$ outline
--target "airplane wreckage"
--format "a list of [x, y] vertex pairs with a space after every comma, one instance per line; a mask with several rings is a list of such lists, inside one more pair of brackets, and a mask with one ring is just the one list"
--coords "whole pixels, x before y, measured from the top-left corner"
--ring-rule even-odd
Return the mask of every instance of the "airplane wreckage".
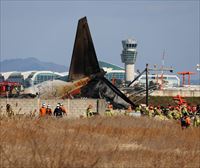
[[[112, 103], [114, 107], [121, 108], [126, 107], [130, 104], [131, 106], [135, 107], [135, 103], [134, 103], [123, 93], [107, 79], [104, 76], [106, 72], [102, 69], [100, 69], [92, 39], [86, 17], [79, 20], [75, 39], [71, 61], [68, 78], [68, 81], [66, 82], [56, 80], [44, 82], [35, 86], [33, 86], [35, 94], [37, 93], [42, 97], [55, 97], [70, 98], [80, 96], [78, 97], [97, 98], [103, 98]], [[25, 92], [32, 93], [31, 88], [26, 88]]]

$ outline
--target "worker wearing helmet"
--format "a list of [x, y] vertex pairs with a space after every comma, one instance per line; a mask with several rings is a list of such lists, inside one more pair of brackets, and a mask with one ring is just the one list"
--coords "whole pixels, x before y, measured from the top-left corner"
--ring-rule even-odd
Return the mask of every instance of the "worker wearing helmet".
[[125, 112], [125, 115], [132, 115], [130, 114], [134, 111], [133, 110], [131, 106], [130, 104]]
[[190, 118], [187, 114], [188, 113], [184, 113], [182, 117], [181, 118], [181, 125], [182, 129], [190, 127], [191, 123], [191, 119]]
[[[139, 104], [137, 107], [136, 105], [135, 111], [136, 113], [140, 113], [141, 111], [141, 106]], [[129, 106], [131, 107], [130, 104]]]
[[86, 110], [86, 116], [89, 117], [93, 116], [92, 107], [93, 109], [93, 107], [90, 103]]
[[113, 106], [109, 101], [107, 107], [106, 111], [106, 115], [111, 116], [113, 116]]
[[50, 116], [52, 115], [52, 110], [50, 105], [48, 103], [46, 110], [46, 114]]
[[61, 105], [60, 103], [60, 108], [63, 114], [67, 115], [67, 111], [62, 103]]
[[186, 105], [183, 105], [181, 109], [182, 116], [184, 116], [185, 112], [188, 116], [189, 114], [187, 110]]
[[153, 105], [150, 105], [148, 108], [148, 114], [146, 114], [150, 117], [152, 117], [154, 114], [154, 109]]
[[172, 112], [173, 119], [178, 120], [181, 118], [181, 113], [179, 112], [179, 108], [175, 107]]
[[43, 102], [42, 106], [39, 111], [40, 111], [40, 112], [39, 116], [42, 117], [44, 117], [46, 114], [46, 106], [45, 108], [46, 104], [44, 103]]
[[193, 125], [196, 127], [200, 126], [200, 117], [197, 115], [195, 115]]
[[154, 107], [154, 116], [155, 118], [160, 120], [164, 120], [165, 118], [161, 111], [160, 107]]
[[62, 111], [60, 107], [60, 103], [59, 105], [58, 103], [54, 111], [54, 116], [58, 117], [59, 118], [63, 116]]

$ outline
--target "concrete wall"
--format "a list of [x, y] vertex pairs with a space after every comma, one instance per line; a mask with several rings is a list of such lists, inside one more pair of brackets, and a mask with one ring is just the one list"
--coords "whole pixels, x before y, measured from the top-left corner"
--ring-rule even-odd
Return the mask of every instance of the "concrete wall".
[[26, 114], [35, 113], [37, 116], [39, 113], [39, 108], [41, 107], [42, 103], [49, 104], [51, 105], [52, 110], [54, 110], [57, 104], [58, 103], [62, 103], [67, 110], [68, 112], [68, 116], [73, 118], [80, 117], [80, 115], [85, 115], [86, 110], [89, 104], [92, 104], [93, 106], [94, 111], [98, 111], [100, 114], [104, 113], [106, 105], [106, 104], [105, 100], [101, 99], [64, 99], [66, 100], [60, 99], [45, 99], [47, 100], [35, 98], [36, 99], [6, 99], [2, 98], [1, 100], [0, 98], [0, 113], [2, 114], [6, 114], [6, 105], [7, 103], [10, 104], [14, 112], [14, 114]]
[[150, 95], [153, 96], [175, 96], [180, 95], [184, 97], [200, 97], [200, 90], [184, 90], [180, 89], [178, 90], [159, 90], [155, 91]]

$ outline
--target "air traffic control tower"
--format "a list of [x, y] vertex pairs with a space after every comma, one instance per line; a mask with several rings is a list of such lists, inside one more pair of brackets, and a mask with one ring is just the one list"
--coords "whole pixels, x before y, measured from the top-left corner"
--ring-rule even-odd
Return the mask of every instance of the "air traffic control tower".
[[125, 81], [126, 83], [130, 83], [134, 78], [134, 75], [135, 71], [134, 73], [135, 64], [137, 55], [136, 46], [137, 48], [137, 43], [135, 39], [126, 39], [128, 40], [123, 40], [122, 43], [123, 48], [122, 52], [121, 57], [122, 62], [125, 63]]

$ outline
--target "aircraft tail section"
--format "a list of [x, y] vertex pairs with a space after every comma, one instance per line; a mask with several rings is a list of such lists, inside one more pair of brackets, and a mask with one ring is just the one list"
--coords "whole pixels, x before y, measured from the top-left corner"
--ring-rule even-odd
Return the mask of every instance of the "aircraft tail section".
[[100, 69], [95, 50], [91, 36], [89, 28], [86, 17], [79, 19], [74, 46], [72, 56], [70, 67], [68, 80], [71, 81], [77, 80], [90, 75], [99, 73], [101, 71]]
[[[104, 71], [100, 69], [95, 50], [94, 46], [87, 21], [86, 17], [79, 19], [74, 46], [72, 56], [69, 73], [68, 80], [73, 82], [71, 87], [67, 86], [65, 89], [65, 95], [70, 95], [74, 93], [79, 93], [84, 97], [104, 97], [110, 100], [111, 100], [117, 104], [121, 104], [122, 106], [126, 106], [127, 103], [132, 104], [130, 105], [135, 106], [135, 104], [128, 98], [117, 88], [104, 77], [105, 72]], [[85, 82], [80, 82], [83, 80]]]

